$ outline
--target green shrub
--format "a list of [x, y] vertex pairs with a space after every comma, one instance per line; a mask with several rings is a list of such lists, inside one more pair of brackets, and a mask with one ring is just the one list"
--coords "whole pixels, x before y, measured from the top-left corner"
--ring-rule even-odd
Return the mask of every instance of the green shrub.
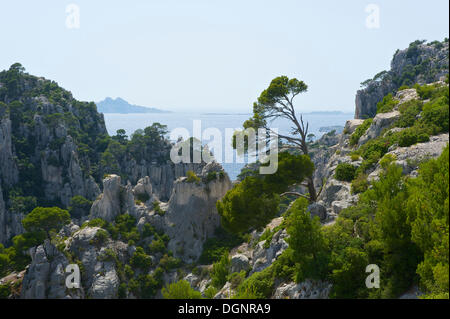
[[162, 253], [165, 251], [166, 247], [164, 241], [160, 238], [156, 239], [158, 240], [153, 240], [148, 246], [149, 252], [152, 254], [158, 253]]
[[125, 299], [127, 295], [127, 285], [125, 283], [121, 283], [119, 286], [118, 291], [118, 298], [121, 299]]
[[165, 213], [165, 211], [160, 208], [160, 202], [156, 201], [153, 204], [153, 209], [158, 215], [163, 216]]
[[397, 160], [397, 157], [395, 155], [391, 154], [385, 154], [382, 159], [381, 159], [379, 163], [380, 165], [383, 169], [387, 169], [388, 166], [393, 162]]
[[364, 134], [370, 126], [372, 124], [373, 120], [371, 117], [370, 119], [366, 119], [362, 124], [358, 126], [350, 137], [350, 138], [349, 142], [351, 146], [358, 144], [358, 142], [361, 136], [364, 135]]
[[170, 270], [177, 268], [181, 263], [182, 262], [178, 259], [168, 255], [169, 254], [165, 254], [160, 260], [159, 263], [160, 267], [167, 271]]
[[70, 214], [72, 218], [79, 218], [83, 216], [88, 215], [93, 202], [80, 195], [78, 195], [73, 197], [70, 201], [70, 205], [68, 209]]
[[369, 183], [367, 179], [368, 177], [367, 175], [363, 173], [359, 173], [356, 178], [352, 181], [351, 188], [351, 192], [354, 194], [361, 193], [367, 190], [369, 186]]
[[399, 110], [401, 114], [400, 117], [395, 124], [398, 127], [404, 128], [413, 126], [417, 119], [418, 114], [422, 111], [422, 102], [418, 100], [412, 100], [402, 104], [399, 108]]
[[226, 231], [221, 227], [220, 227], [215, 230], [214, 237], [208, 238], [203, 246], [203, 250], [198, 262], [203, 265], [210, 264], [216, 262], [228, 251], [234, 247], [238, 246], [244, 241], [243, 236], [233, 234]]
[[170, 284], [162, 289], [162, 294], [164, 299], [200, 299], [202, 298], [201, 293], [193, 289], [190, 285], [186, 280], [182, 280], [175, 283]]
[[433, 134], [443, 133], [449, 131], [449, 108], [448, 87], [447, 90], [447, 95], [426, 103], [423, 107], [422, 117], [422, 121], [427, 125], [433, 127]]
[[231, 263], [227, 251], [217, 263], [213, 264], [213, 266], [211, 272], [211, 285], [219, 289], [223, 287], [227, 280], [227, 276], [228, 276]]
[[352, 154], [351, 156], [351, 160], [354, 161], [358, 161], [360, 159], [360, 155], [356, 154]]
[[204, 292], [205, 297], [208, 299], [213, 299], [216, 294], [217, 294], [219, 290], [216, 288], [212, 286], [209, 286]]
[[246, 272], [244, 270], [240, 272], [231, 273], [233, 274], [228, 275], [227, 280], [231, 285], [231, 289], [235, 289], [244, 281], [246, 276]]
[[262, 271], [253, 273], [251, 276], [244, 280], [237, 290], [234, 298], [239, 299], [263, 299], [270, 298], [272, 294], [274, 284], [274, 280], [271, 266]]
[[137, 247], [136, 250], [130, 260], [130, 263], [133, 268], [137, 268], [145, 270], [149, 268], [152, 264], [152, 262], [151, 257], [146, 254], [142, 247]]
[[217, 173], [213, 171], [209, 171], [211, 172], [207, 172], [209, 173], [207, 174], [205, 182], [208, 183], [212, 181], [217, 179]]
[[0, 299], [7, 299], [11, 293], [10, 286], [6, 284], [2, 284], [1, 286], [0, 284]]
[[146, 193], [142, 193], [140, 194], [139, 194], [136, 196], [137, 200], [143, 203], [144, 203], [150, 199], [150, 196]]
[[100, 246], [101, 245], [106, 242], [109, 237], [109, 235], [107, 231], [103, 229], [98, 229], [93, 239], [92, 240], [92, 244]]
[[187, 173], [187, 182], [190, 183], [199, 183], [201, 181], [199, 177], [191, 170], [188, 170]]
[[350, 164], [346, 163], [341, 163], [337, 165], [335, 172], [335, 178], [340, 181], [343, 181], [350, 182], [354, 179], [356, 172], [357, 168], [354, 166]]
[[407, 147], [415, 144], [429, 141], [429, 135], [425, 133], [418, 131], [414, 128], [408, 128], [398, 133], [398, 145], [401, 147]]
[[384, 113], [391, 112], [395, 106], [399, 103], [398, 101], [394, 100], [393, 95], [390, 93], [384, 97], [382, 101], [380, 101], [377, 105], [377, 114], [380, 113]]

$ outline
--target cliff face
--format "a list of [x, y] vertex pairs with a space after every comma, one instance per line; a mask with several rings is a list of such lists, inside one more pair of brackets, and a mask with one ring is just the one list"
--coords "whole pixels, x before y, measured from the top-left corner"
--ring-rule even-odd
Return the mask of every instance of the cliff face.
[[355, 119], [360, 119], [369, 118], [375, 116], [377, 108], [377, 103], [381, 101], [383, 97], [390, 93], [395, 93], [401, 86], [406, 85], [410, 86], [416, 83], [422, 84], [434, 82], [439, 80], [448, 73], [449, 60], [448, 53], [448, 40], [443, 42], [424, 43], [421, 41], [412, 42], [407, 49], [397, 51], [394, 56], [391, 62], [391, 68], [389, 71], [379, 72], [374, 78], [361, 83], [365, 87], [357, 92], [355, 102], [356, 106], [355, 111]]
[[93, 202], [101, 192], [102, 179], [105, 174], [115, 173], [122, 176], [121, 182], [136, 184], [138, 180], [146, 176], [150, 177], [154, 193], [162, 200], [168, 200], [171, 195], [174, 181], [181, 176], [186, 176], [188, 169], [200, 174], [204, 164], [173, 164], [169, 159], [171, 144], [161, 136], [155, 136], [153, 130], [143, 132], [133, 144], [127, 142], [117, 143], [107, 134], [103, 114], [97, 112], [95, 103], [81, 102], [75, 100], [70, 92], [61, 88], [54, 82], [27, 74], [19, 64], [15, 64], [9, 70], [0, 72], [0, 186], [2, 192], [0, 199], [0, 243], [7, 244], [12, 237], [23, 232], [21, 221], [24, 215], [36, 206], [58, 206], [68, 208], [73, 197], [80, 195]]

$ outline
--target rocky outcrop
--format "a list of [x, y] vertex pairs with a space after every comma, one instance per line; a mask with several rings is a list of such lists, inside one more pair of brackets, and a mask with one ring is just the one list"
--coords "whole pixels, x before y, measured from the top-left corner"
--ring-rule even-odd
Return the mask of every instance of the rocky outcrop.
[[[129, 259], [128, 246], [122, 242], [109, 240], [101, 245], [96, 244], [96, 237], [100, 227], [87, 227], [80, 229], [73, 227], [74, 232], [65, 242], [63, 251], [59, 250], [47, 240], [41, 245], [30, 250], [32, 261], [25, 274], [23, 280], [21, 298], [30, 299], [41, 299], [45, 298], [54, 299], [90, 298], [97, 299], [106, 299], [117, 298], [118, 289], [120, 282], [117, 270], [116, 261], [123, 263]], [[68, 273], [65, 272], [67, 265], [76, 263], [81, 266], [81, 287], [68, 289], [65, 284]]]
[[3, 193], [0, 185], [0, 244], [8, 244], [11, 238], [16, 235], [23, 233], [23, 227], [21, 222], [23, 217], [22, 213], [13, 212], [6, 209], [6, 206], [3, 197]]
[[103, 181], [103, 193], [99, 197], [93, 204], [91, 208], [90, 215], [90, 219], [99, 218], [103, 219], [111, 223], [117, 216], [121, 214], [121, 199], [122, 195], [121, 190], [122, 189], [120, 176], [114, 175], [108, 175]]
[[390, 71], [380, 73], [373, 79], [369, 80], [364, 83], [365, 87], [357, 92], [355, 100], [355, 119], [362, 119], [376, 116], [377, 107], [377, 103], [381, 101], [383, 97], [390, 93], [394, 93], [403, 85], [411, 85], [415, 83], [423, 84], [434, 82], [439, 80], [448, 73], [449, 60], [448, 55], [448, 40], [443, 42], [425, 43], [418, 41], [411, 43], [407, 49], [397, 51], [392, 60]]
[[4, 110], [3, 111], [0, 105], [0, 164], [0, 177], [1, 185], [8, 187], [13, 185], [18, 182], [19, 173], [16, 162], [13, 159], [13, 155], [12, 144], [11, 137], [12, 139], [11, 120], [7, 117], [5, 117]]
[[83, 297], [84, 293], [82, 289], [73, 291], [70, 291], [66, 288], [65, 281], [66, 276], [65, 271], [66, 267], [69, 263], [66, 257], [59, 251], [47, 240], [46, 240], [44, 244], [33, 248], [30, 251], [32, 261], [26, 272], [22, 283], [21, 298], [28, 299], [42, 299], [47, 298], [54, 299]]
[[289, 283], [284, 283], [277, 287], [273, 297], [276, 299], [328, 299], [332, 286], [329, 282], [317, 281], [307, 280], [297, 284], [293, 282]]
[[[171, 239], [169, 243], [168, 248], [173, 251], [174, 256], [181, 258], [184, 262], [192, 262], [198, 259], [202, 251], [204, 241], [213, 235], [215, 230], [220, 224], [220, 217], [217, 212], [216, 205], [217, 200], [221, 199], [232, 186], [227, 174], [225, 174], [219, 164], [214, 162], [207, 165], [199, 176], [203, 180], [198, 182], [189, 182], [186, 177], [178, 179], [175, 183], [171, 198], [168, 203], [168, 207], [164, 217], [164, 231], [168, 234]], [[209, 172], [218, 172], [222, 172], [222, 174], [217, 174], [215, 179], [210, 181], [205, 180]]]
[[400, 116], [400, 112], [396, 111], [385, 113], [380, 113], [375, 116], [371, 125], [367, 130], [364, 135], [360, 137], [358, 144], [360, 146], [368, 142], [368, 141], [377, 137], [382, 133], [382, 130], [388, 127], [398, 120]]

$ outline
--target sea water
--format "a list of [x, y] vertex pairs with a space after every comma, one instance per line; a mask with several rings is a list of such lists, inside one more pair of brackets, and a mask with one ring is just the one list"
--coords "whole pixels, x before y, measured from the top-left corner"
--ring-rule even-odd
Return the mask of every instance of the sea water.
[[[124, 129], [129, 137], [136, 129], [142, 129], [156, 122], [167, 125], [169, 132], [176, 128], [185, 128], [192, 134], [194, 120], [201, 120], [201, 130], [208, 128], [218, 128], [222, 134], [223, 139], [225, 139], [225, 128], [242, 129], [243, 122], [251, 117], [251, 114], [235, 113], [188, 113], [174, 112], [172, 113], [153, 113], [131, 114], [124, 114], [108, 113], [104, 114], [106, 127], [110, 135], [115, 135], [118, 129]], [[339, 126], [344, 126], [347, 120], [353, 118], [353, 114], [349, 113], [335, 112], [316, 112], [303, 114], [303, 118], [304, 122], [309, 124], [309, 129], [308, 134], [313, 133], [315, 138], [319, 138], [326, 132], [319, 130], [324, 127]], [[238, 163], [222, 163], [222, 165], [230, 177], [234, 181], [245, 163]], [[271, 127], [277, 129], [280, 134], [289, 134], [292, 125], [288, 120], [278, 119], [271, 123]], [[222, 145], [232, 142], [223, 140]]]

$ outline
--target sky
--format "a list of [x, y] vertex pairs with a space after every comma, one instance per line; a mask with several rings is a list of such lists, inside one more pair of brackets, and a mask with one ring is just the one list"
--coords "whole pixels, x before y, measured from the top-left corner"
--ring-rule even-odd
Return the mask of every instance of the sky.
[[[121, 97], [133, 104], [183, 112], [230, 112], [251, 113], [253, 103], [274, 77], [284, 75], [302, 80], [309, 86], [308, 92], [296, 97], [296, 108], [303, 112], [333, 110], [353, 112], [355, 96], [361, 82], [388, 68], [394, 52], [404, 48], [417, 39], [442, 40], [449, 35], [449, 2], [445, 0], [368, 0], [323, 1], [277, 0], [268, 1], [262, 0], [138, 0], [122, 1], [0, 0], [0, 71], [17, 62], [21, 63], [28, 73], [54, 80], [61, 86], [72, 92], [75, 98], [85, 101], [99, 101], [107, 97]], [[78, 20], [76, 11], [72, 5], [79, 9]]]

